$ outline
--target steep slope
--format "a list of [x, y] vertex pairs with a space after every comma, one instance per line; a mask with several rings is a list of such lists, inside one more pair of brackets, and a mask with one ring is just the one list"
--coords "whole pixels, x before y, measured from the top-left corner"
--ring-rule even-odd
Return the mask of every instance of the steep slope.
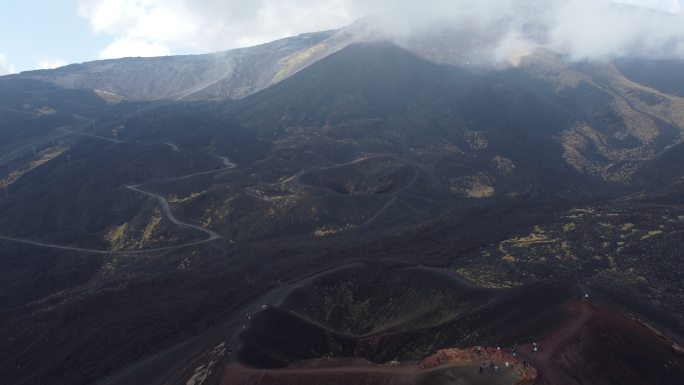
[[304, 34], [249, 48], [244, 48], [210, 54], [148, 58], [127, 58], [74, 64], [52, 70], [42, 70], [26, 72], [10, 77], [37, 80], [55, 84], [67, 88], [96, 90], [111, 97], [125, 98], [138, 101], [165, 100], [192, 100], [240, 98], [265, 88], [287, 77], [314, 62], [350, 44], [357, 37], [348, 30], [339, 30]]
[[[556, 190], [564, 189], [568, 180], [581, 179], [570, 190], [594, 189], [596, 182], [574, 170], [563, 158], [563, 149], [557, 138], [579, 118], [566, 104], [566, 96], [556, 94], [551, 86], [519, 70], [480, 74], [461, 68], [434, 64], [389, 43], [371, 43], [351, 46], [329, 57], [275, 86], [236, 104], [235, 111], [239, 113], [243, 125], [257, 130], [267, 137], [283, 139], [308, 132], [357, 143], [360, 154], [383, 151], [401, 155], [421, 163], [440, 177], [453, 179], [450, 188], [477, 190], [479, 185], [492, 187], [488, 179], [500, 179], [493, 175], [479, 175], [481, 171], [497, 170], [507, 193], [525, 194], [534, 191], [538, 185]], [[565, 179], [554, 181], [554, 173]], [[539, 170], [540, 163], [550, 170]]]

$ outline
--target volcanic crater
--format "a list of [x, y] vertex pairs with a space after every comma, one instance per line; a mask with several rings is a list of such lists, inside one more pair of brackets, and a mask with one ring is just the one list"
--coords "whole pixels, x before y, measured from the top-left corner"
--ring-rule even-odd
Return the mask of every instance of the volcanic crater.
[[[649, 373], [648, 365], [656, 365], [660, 359], [670, 363], [670, 370], [680, 374], [684, 368], [681, 357], [677, 357], [668, 342], [637, 322], [600, 301], [583, 300], [583, 287], [571, 284], [554, 283], [509, 289], [487, 289], [471, 284], [449, 270], [419, 266], [384, 266], [380, 264], [355, 264], [311, 279], [289, 291], [277, 306], [268, 307], [251, 316], [240, 336], [240, 346], [235, 355], [236, 361], [228, 364], [223, 375], [223, 384], [359, 383], [370, 384], [406, 383], [411, 384], [461, 383], [465, 384], [536, 383], [570, 384], [576, 376], [601, 378], [600, 384], [615, 380], [601, 377], [595, 362], [604, 362], [599, 356], [592, 362], [574, 359], [583, 355], [593, 356], [591, 351], [613, 351], [620, 358], [610, 361], [625, 370], [620, 383], [631, 383]], [[492, 362], [503, 369], [508, 361], [515, 370], [488, 377], [478, 375], [479, 366]], [[545, 348], [541, 354], [532, 353], [533, 341]], [[634, 365], [636, 377], [627, 377], [629, 365]], [[671, 374], [667, 372], [658, 383], [669, 383]], [[527, 369], [522, 365], [523, 360], [532, 363]], [[635, 337], [626, 341], [623, 332]]]

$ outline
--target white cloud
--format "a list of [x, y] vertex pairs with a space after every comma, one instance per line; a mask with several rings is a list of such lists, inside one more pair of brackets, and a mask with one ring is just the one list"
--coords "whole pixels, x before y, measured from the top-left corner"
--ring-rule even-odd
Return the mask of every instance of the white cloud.
[[607, 59], [623, 56], [663, 57], [673, 56], [684, 57], [684, 14], [672, 14], [655, 12], [645, 8], [617, 8], [606, 3], [589, 0], [576, 0], [560, 4], [549, 23], [550, 33], [546, 43], [551, 49], [568, 54], [575, 59]]
[[0, 76], [15, 73], [15, 69], [14, 67], [7, 59], [3, 54], [0, 54]]
[[681, 0], [611, 0], [612, 2], [619, 3], [629, 4], [641, 6], [673, 13], [680, 12], [684, 9], [684, 5]]
[[64, 66], [68, 64], [66, 61], [58, 58], [48, 57], [41, 57], [36, 61], [35, 69], [52, 69]]
[[305, 0], [287, 0], [283, 1], [269, 0], [128, 0], [77, 0], [79, 14], [88, 19], [93, 31], [113, 36], [118, 40], [101, 53], [100, 57], [111, 57], [115, 55], [134, 56], [138, 51], [125, 51], [125, 47], [140, 48], [142, 43], [156, 47], [158, 52], [170, 51], [186, 51], [203, 52], [221, 50], [263, 43], [294, 34], [344, 26], [361, 15], [357, 13], [351, 13], [354, 0], [331, 0], [316, 2]]
[[[401, 39], [428, 28], [432, 31], [448, 30], [450, 34], [440, 35], [445, 40], [450, 39], [452, 45], [458, 44], [463, 36], [470, 36], [470, 42], [461, 46], [470, 51], [469, 61], [481, 64], [515, 63], [522, 56], [539, 48], [548, 49], [565, 55], [574, 60], [593, 60], [602, 61], [620, 57], [684, 58], [684, 13], [670, 13], [653, 10], [649, 7], [627, 6], [600, 0], [434, 0], [418, 3], [414, 0], [378, 0], [374, 3], [378, 12], [385, 10], [382, 24], [386, 33]], [[677, 3], [663, 2], [659, 5], [652, 1], [639, 2], [647, 5], [673, 8]], [[430, 46], [431, 41], [422, 41], [425, 45]]]
[[[380, 15], [385, 33], [397, 36], [405, 35], [422, 28], [434, 28], [435, 24], [447, 25], [451, 28], [472, 33], [489, 40], [494, 58], [511, 57], [538, 47], [553, 49], [576, 59], [603, 59], [626, 55], [675, 56], [684, 57], [684, 17], [681, 0], [388, 0], [318, 0], [77, 0], [79, 14], [88, 19], [93, 31], [113, 36], [116, 40], [99, 54], [103, 58], [138, 56], [165, 55], [175, 52], [207, 52], [253, 45], [300, 33], [340, 27], [368, 14]], [[625, 3], [641, 5], [650, 8], [621, 7], [610, 3]], [[653, 11], [649, 8], [679, 13], [671, 14]]]
[[144, 57], [163, 56], [170, 55], [171, 52], [169, 48], [159, 43], [151, 42], [140, 39], [132, 38], [117, 38], [114, 42], [101, 51], [99, 55], [101, 59], [110, 59], [126, 57]]

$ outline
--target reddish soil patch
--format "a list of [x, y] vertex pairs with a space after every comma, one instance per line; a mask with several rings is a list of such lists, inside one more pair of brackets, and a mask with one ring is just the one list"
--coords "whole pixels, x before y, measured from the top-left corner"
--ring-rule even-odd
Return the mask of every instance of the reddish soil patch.
[[[345, 358], [339, 359], [328, 358], [298, 362], [284, 369], [256, 369], [237, 364], [227, 366], [222, 376], [221, 385], [303, 385], [347, 385], [351, 384], [380, 385], [398, 384], [435, 385], [455, 383], [489, 385], [502, 384], [532, 385], [536, 378], [536, 371], [532, 368], [525, 369], [522, 364], [511, 355], [502, 351], [478, 354], [475, 349], [467, 350], [450, 349], [440, 351], [418, 362], [392, 362], [384, 364], [375, 364], [362, 359]], [[490, 372], [480, 373], [479, 368], [481, 364], [493, 362], [499, 367], [497, 373]], [[512, 363], [511, 367], [506, 368], [505, 362]]]
[[611, 308], [599, 306], [587, 301], [573, 301], [562, 308], [568, 321], [564, 327], [537, 342], [540, 348], [539, 353], [532, 353], [533, 347], [532, 343], [519, 346], [519, 357], [523, 360], [528, 360], [539, 372], [539, 385], [621, 384], [679, 384], [684, 376], [684, 358], [677, 356], [673, 350], [671, 342], [634, 320], [614, 312]]
[[[511, 354], [499, 349], [490, 349], [486, 351], [480, 348], [466, 350], [456, 349], [444, 349], [420, 361], [419, 368], [429, 369], [438, 367], [442, 365], [451, 363], [484, 365], [493, 362], [502, 370], [513, 370], [520, 379], [516, 384], [534, 384], [537, 378], [537, 370], [531, 366], [525, 368], [524, 364]], [[504, 364], [509, 363], [510, 367]]]

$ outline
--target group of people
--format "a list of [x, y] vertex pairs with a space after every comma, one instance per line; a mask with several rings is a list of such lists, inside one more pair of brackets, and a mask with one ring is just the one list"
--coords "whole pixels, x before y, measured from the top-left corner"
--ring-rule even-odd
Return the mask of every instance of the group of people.
[[[487, 355], [488, 352], [487, 347], [485, 344], [484, 347], [478, 346], [476, 348], [476, 352], [478, 355], [482, 355], [483, 354]], [[501, 347], [497, 345], [496, 350], [499, 351], [501, 350]]]
[[495, 361], [490, 361], [489, 365], [485, 364], [487, 363], [482, 363], [479, 369], [479, 371], [481, 375], [487, 373], [497, 374], [499, 371], [499, 367], [493, 362]]
[[[484, 347], [478, 346], [477, 346], [475, 350], [478, 355], [478, 356], [485, 355], [485, 357], [488, 353], [487, 347], [485, 344]], [[533, 342], [531, 350], [532, 353], [535, 354], [541, 351], [540, 345], [539, 345], [535, 342]], [[518, 347], [517, 344], [511, 347], [511, 352], [514, 357], [516, 356]], [[502, 347], [498, 346], [497, 345], [496, 350], [496, 351], [500, 351]]]
[[[490, 361], [489, 365], [484, 361], [479, 368], [480, 374], [490, 373], [494, 373], [494, 374], [499, 372], [499, 367], [493, 362], [495, 361]], [[482, 357], [483, 356], [488, 357], [488, 352], [487, 347], [485, 344], [483, 347], [477, 346], [475, 350], [478, 356]], [[535, 355], [541, 351], [540, 345], [533, 341], [531, 349], [531, 353]], [[516, 344], [511, 347], [511, 352], [512, 356], [516, 357], [518, 346]], [[506, 368], [512, 368], [515, 366], [511, 363], [506, 360], [505, 365]], [[530, 367], [530, 363], [527, 361], [523, 361], [523, 365], [526, 370]], [[498, 345], [495, 351], [500, 351], [501, 349]]]

